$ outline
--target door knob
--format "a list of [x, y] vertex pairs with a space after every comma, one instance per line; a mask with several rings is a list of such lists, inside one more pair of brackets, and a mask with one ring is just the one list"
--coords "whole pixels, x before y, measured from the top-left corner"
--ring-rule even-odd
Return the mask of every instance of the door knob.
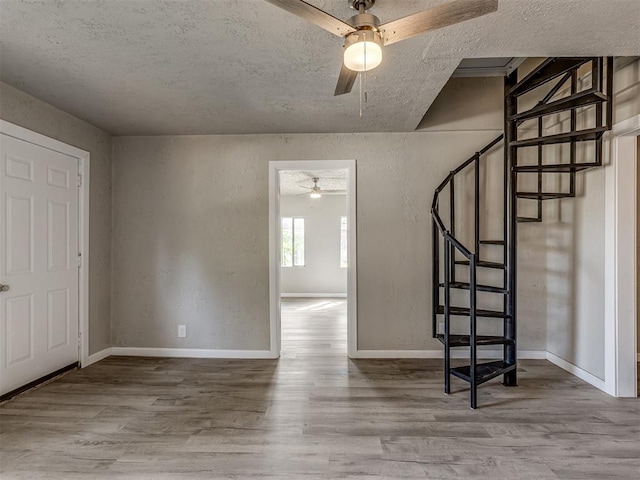
[[9, 290], [10, 288], [10, 286], [6, 284], [0, 284], [0, 292], [5, 292]]

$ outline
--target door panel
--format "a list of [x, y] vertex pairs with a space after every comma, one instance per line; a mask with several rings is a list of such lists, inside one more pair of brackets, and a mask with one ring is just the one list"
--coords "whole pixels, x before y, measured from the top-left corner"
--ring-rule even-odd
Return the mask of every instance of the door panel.
[[78, 159], [2, 134], [0, 138], [0, 218], [0, 283], [9, 285], [10, 289], [0, 294], [0, 395], [5, 393], [79, 360], [78, 340], [78, 272], [77, 259], [79, 242], [78, 219], [78, 188], [75, 180], [78, 169]]
[[69, 326], [70, 320], [69, 297], [69, 292], [67, 288], [53, 290], [48, 292], [48, 336], [49, 340], [48, 351], [69, 345]]
[[56, 202], [48, 201], [48, 272], [59, 271], [65, 271], [69, 269], [69, 259], [71, 252], [69, 252], [70, 245], [69, 238], [69, 202]]
[[7, 275], [16, 275], [32, 273], [34, 256], [33, 245], [33, 196], [21, 196], [8, 194], [6, 197], [7, 203], [6, 216], [7, 240], [6, 245]]
[[6, 304], [7, 319], [6, 326], [6, 334], [12, 341], [7, 343], [6, 365], [13, 366], [18, 363], [33, 358], [33, 346], [34, 342], [33, 333], [33, 295], [22, 295], [7, 299]]

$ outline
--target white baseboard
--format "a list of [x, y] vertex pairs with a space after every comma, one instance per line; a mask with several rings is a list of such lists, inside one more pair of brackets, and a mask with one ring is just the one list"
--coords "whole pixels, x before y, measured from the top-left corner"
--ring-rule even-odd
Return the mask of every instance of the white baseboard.
[[235, 359], [273, 359], [274, 356], [270, 350], [224, 350], [202, 349], [178, 348], [155, 348], [133, 347], [111, 347], [111, 355], [128, 356], [160, 357], [181, 358], [212, 358]]
[[347, 293], [281, 293], [281, 297], [286, 298], [347, 298]]
[[[443, 358], [443, 350], [359, 350], [350, 358], [375, 359], [423, 358], [427, 359], [432, 358]], [[547, 352], [543, 351], [518, 351], [518, 358], [526, 360], [531, 359], [546, 359]], [[482, 350], [478, 350], [478, 358], [483, 359], [495, 359], [502, 358], [503, 351]], [[462, 350], [457, 351], [452, 351], [452, 358], [469, 358], [469, 351]]]
[[84, 364], [81, 365], [82, 368], [86, 367], [92, 364], [102, 360], [112, 355], [112, 347], [108, 347], [104, 349], [89, 356]]
[[605, 386], [605, 381], [586, 371], [550, 352], [546, 352], [546, 359], [557, 366], [588, 383], [605, 392], [608, 393]]

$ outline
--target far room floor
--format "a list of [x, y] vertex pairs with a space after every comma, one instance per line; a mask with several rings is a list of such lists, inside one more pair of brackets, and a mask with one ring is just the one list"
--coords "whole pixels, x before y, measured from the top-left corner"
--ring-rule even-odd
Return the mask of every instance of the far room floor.
[[466, 384], [454, 382], [452, 395], [443, 395], [441, 359], [349, 360], [346, 356], [346, 303], [344, 299], [289, 299], [283, 302], [283, 348], [280, 360], [230, 360], [124, 357], [111, 357], [20, 396], [0, 407], [1, 478], [155, 478], [263, 478], [308, 479], [345, 478], [517, 478], [521, 479], [590, 478], [635, 478], [640, 468], [640, 406], [635, 399], [615, 399], [546, 361], [520, 361], [519, 378], [521, 388], [504, 388], [497, 379], [480, 388], [481, 409], [469, 410]]

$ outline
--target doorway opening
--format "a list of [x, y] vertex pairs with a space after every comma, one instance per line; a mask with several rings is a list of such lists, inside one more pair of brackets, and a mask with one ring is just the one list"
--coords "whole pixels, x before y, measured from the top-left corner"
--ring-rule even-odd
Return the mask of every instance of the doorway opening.
[[270, 290], [271, 312], [271, 352], [274, 357], [303, 354], [329, 356], [353, 356], [357, 348], [356, 329], [355, 168], [355, 161], [284, 161], [270, 163]]

